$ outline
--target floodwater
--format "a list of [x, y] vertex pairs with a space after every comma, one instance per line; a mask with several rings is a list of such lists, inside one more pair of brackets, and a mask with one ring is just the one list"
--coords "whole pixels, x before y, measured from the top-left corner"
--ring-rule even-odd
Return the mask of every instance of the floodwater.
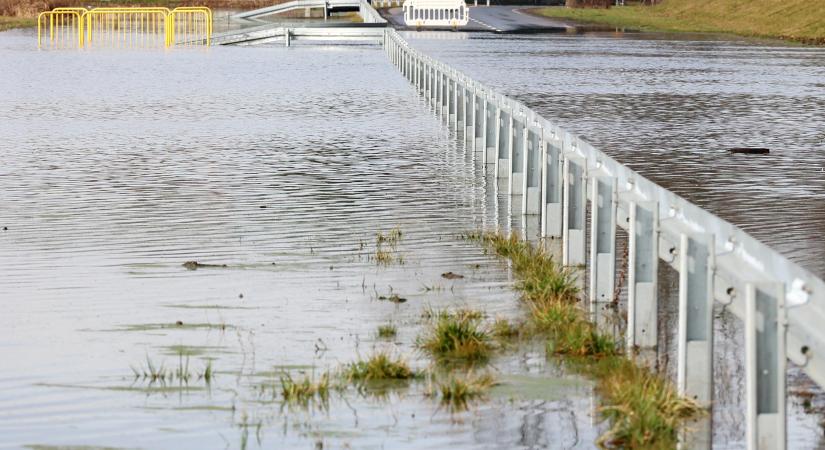
[[[558, 371], [539, 347], [494, 360], [490, 368], [504, 384], [467, 412], [452, 412], [427, 395], [425, 381], [381, 393], [333, 392], [327, 406], [285, 407], [274, 394], [281, 373], [319, 375], [382, 348], [404, 357], [417, 369], [429, 363], [414, 347], [425, 308], [464, 307], [480, 308], [491, 318], [519, 313], [505, 264], [457, 236], [496, 220], [496, 210], [488, 208], [480, 170], [396, 72], [378, 46], [235, 47], [168, 51], [35, 51], [32, 32], [0, 33], [0, 158], [0, 330], [0, 446], [102, 446], [124, 448], [531, 448], [553, 446], [590, 448], [600, 430], [594, 423], [591, 383]], [[132, 367], [187, 367], [194, 375], [188, 383], [153, 383], [133, 377]], [[392, 256], [404, 258], [385, 267], [375, 263], [376, 233], [396, 227], [404, 234]], [[392, 322], [399, 328], [396, 340], [376, 339], [377, 326]], [[196, 378], [210, 360], [217, 374], [209, 384]], [[377, 299], [394, 293], [408, 300], [400, 305]], [[185, 261], [224, 265], [187, 270]], [[466, 278], [448, 281], [440, 276], [449, 270]]]
[[[530, 106], [541, 115], [586, 138], [589, 142], [648, 178], [738, 226], [822, 278], [825, 274], [825, 89], [825, 49], [708, 35], [678, 35], [643, 33], [589, 33], [578, 35], [506, 35], [454, 33], [446, 40], [443, 35], [409, 32], [403, 34], [414, 46], [495, 89]], [[724, 381], [714, 386], [714, 444], [716, 448], [744, 448], [744, 402], [743, 336], [740, 321], [718, 307], [715, 338], [715, 378]], [[823, 448], [825, 394], [792, 366], [789, 377], [789, 396], [789, 448]], [[675, 378], [678, 276], [669, 268], [660, 268], [660, 323], [664, 332], [660, 339], [660, 364]], [[770, 155], [754, 156], [729, 154], [731, 147], [770, 147]]]
[[[825, 123], [825, 49], [704, 35], [633, 34], [535, 35], [454, 34], [466, 39], [428, 39], [426, 33], [404, 33], [414, 46], [534, 109], [543, 116], [580, 135], [595, 146], [650, 179], [740, 227], [820, 277], [825, 277]], [[736, 147], [768, 147], [772, 152], [765, 156], [730, 154], [728, 149]]]
[[[367, 394], [351, 388], [331, 395], [328, 405], [283, 406], [272, 394], [282, 373], [317, 375], [383, 348], [405, 357], [417, 369], [429, 363], [415, 348], [424, 309], [450, 306], [482, 308], [489, 318], [516, 316], [519, 312], [506, 265], [457, 237], [460, 233], [507, 222], [497, 195], [485, 183], [481, 167], [432, 114], [376, 46], [317, 46], [220, 48], [180, 51], [35, 51], [31, 31], [0, 32], [0, 290], [0, 329], [0, 446], [103, 446], [129, 448], [591, 448], [601, 429], [594, 419], [592, 386], [548, 362], [540, 348], [527, 348], [493, 360], [491, 367], [503, 384], [465, 412], [452, 412], [427, 395], [424, 381]], [[642, 143], [642, 126], [657, 127], [659, 104], [639, 113], [639, 126], [626, 128], [629, 117], [614, 118], [615, 110], [633, 106], [613, 99], [613, 115], [581, 108], [599, 98], [586, 92], [622, 82], [596, 69], [586, 83], [572, 83], [582, 62], [566, 62], [565, 80], [528, 67], [552, 68], [556, 59], [527, 57], [561, 47], [595, 64], [612, 46], [625, 45], [612, 62], [656, 46], [690, 46], [690, 42], [555, 37], [511, 39], [419, 40], [415, 43], [524, 101], [545, 97], [543, 114], [602, 126], [603, 142], [586, 133], [598, 146], [620, 141], [623, 131], [638, 142], [627, 157], [641, 172], [679, 179], [664, 161], [668, 154], [662, 132]], [[152, 363], [176, 369], [187, 361], [194, 374], [212, 362], [215, 379], [161, 384], [135, 378], [131, 369]], [[792, 449], [821, 446], [820, 418], [794, 403], [791, 408]], [[795, 112], [781, 130], [759, 134], [787, 133], [788, 149], [815, 133], [793, 121], [807, 114], [817, 124], [809, 96], [798, 112], [777, 101], [777, 111]], [[375, 263], [376, 234], [398, 226], [404, 234], [388, 266]], [[762, 160], [769, 168], [716, 151], [715, 158], [772, 176], [759, 181], [779, 183], [781, 152]], [[667, 185], [696, 202], [708, 194], [704, 185], [693, 198], [688, 186], [705, 182], [694, 166], [686, 183]], [[729, 429], [719, 447], [741, 448], [741, 424], [734, 419], [720, 424]], [[377, 326], [391, 322], [398, 326], [398, 337], [389, 341], [376, 338]], [[812, 50], [768, 46], [766, 51], [806, 54]], [[643, 171], [645, 153], [655, 153], [660, 162]], [[400, 305], [378, 299], [393, 293], [408, 299]], [[672, 88], [688, 99], [692, 91], [687, 81]], [[187, 270], [184, 261], [224, 265]], [[732, 183], [747, 181], [710, 163]], [[785, 227], [800, 232], [811, 213]], [[822, 243], [813, 238], [798, 245], [812, 252]], [[679, 137], [697, 139], [694, 128], [686, 125]], [[448, 270], [466, 276], [458, 281], [440, 277]], [[515, 92], [519, 80], [531, 80], [530, 89]], [[786, 59], [767, 56], [765, 61], [792, 66]], [[809, 175], [806, 181], [815, 192], [816, 177]]]

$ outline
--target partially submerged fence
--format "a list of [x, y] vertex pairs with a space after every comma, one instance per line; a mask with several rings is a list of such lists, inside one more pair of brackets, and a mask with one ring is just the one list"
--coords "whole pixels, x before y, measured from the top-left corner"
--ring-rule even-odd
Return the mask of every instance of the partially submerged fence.
[[[628, 353], [656, 351], [658, 336], [657, 268], [660, 260], [679, 271], [677, 387], [681, 395], [691, 397], [709, 407], [713, 399], [713, 305], [718, 301], [744, 321], [746, 374], [746, 440], [749, 449], [783, 449], [786, 445], [786, 362], [789, 358], [821, 386], [825, 385], [825, 283], [738, 228], [657, 185], [521, 104], [410, 47], [394, 29], [385, 30], [384, 47], [392, 62], [414, 86], [497, 177], [506, 179], [509, 195], [521, 197], [521, 214], [540, 216], [540, 237], [561, 239], [563, 264], [570, 266], [588, 265], [588, 300], [591, 319], [602, 326], [609, 317], [616, 282], [616, 227], [628, 231], [628, 299], [626, 347]], [[711, 441], [710, 419], [704, 420], [684, 440], [689, 448], [710, 448]], [[589, 206], [590, 226], [586, 226]]]
[[49, 48], [75, 48], [90, 47], [129, 48], [168, 47], [176, 45], [210, 45], [212, 30], [212, 11], [205, 7], [182, 7], [171, 10], [161, 7], [108, 8], [89, 9], [81, 8], [58, 8], [41, 13], [38, 18], [38, 47], [42, 47], [46, 38]]

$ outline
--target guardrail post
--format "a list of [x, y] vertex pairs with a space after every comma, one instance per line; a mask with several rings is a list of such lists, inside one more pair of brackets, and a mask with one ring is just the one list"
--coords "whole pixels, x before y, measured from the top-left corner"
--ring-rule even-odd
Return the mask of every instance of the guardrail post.
[[629, 202], [628, 252], [628, 289], [627, 352], [640, 351], [644, 354], [658, 346], [658, 282], [658, 204], [654, 202]]
[[290, 47], [290, 36], [291, 32], [290, 28], [284, 28], [284, 32], [285, 44], [286, 47]]
[[457, 79], [455, 85], [455, 122], [453, 128], [453, 132], [455, 132], [455, 137], [458, 138], [458, 124], [462, 122], [462, 127], [463, 126], [461, 110], [464, 109], [464, 98], [462, 97], [464, 94], [464, 89], [461, 85]]
[[436, 89], [436, 93], [435, 100], [436, 102], [434, 106], [436, 112], [440, 117], [442, 113], [441, 102], [442, 104], [442, 83], [443, 85], [442, 75], [440, 69], [436, 69], [435, 73], [436, 83], [435, 85]]
[[[678, 252], [679, 262], [679, 309], [677, 387], [680, 395], [694, 399], [702, 406], [709, 407], [712, 400], [713, 386], [712, 376], [713, 372], [713, 273], [715, 264], [714, 239], [712, 235], [691, 236], [682, 233]], [[692, 430], [682, 439], [687, 447], [693, 449], [703, 449], [710, 448], [712, 440], [710, 415], [692, 425]]]
[[510, 143], [509, 134], [511, 114], [507, 112], [502, 112], [501, 105], [499, 104], [497, 112], [496, 141], [497, 162], [496, 169], [496, 178], [502, 178], [509, 177], [509, 173]]
[[485, 97], [485, 113], [483, 117], [484, 143], [484, 150], [487, 155], [487, 164], [496, 164], [497, 158], [496, 142], [497, 138], [495, 125], [497, 118], [497, 114], [498, 108], [493, 104], [492, 106], [489, 100]]
[[542, 221], [541, 228], [543, 237], [562, 238], [562, 206], [563, 182], [561, 148], [555, 134], [549, 139], [543, 138], [542, 165]]
[[[487, 129], [488, 123], [488, 102], [485, 96], [482, 103], [480, 118], [481, 120], [480, 127], [481, 141], [482, 159], [482, 163], [485, 167], [489, 162], [488, 146], [487, 141], [488, 143], [487, 137], [488, 133]], [[486, 170], [484, 172], [486, 175]]]
[[591, 319], [601, 331], [607, 332], [612, 329], [610, 319], [611, 315], [609, 309], [612, 304], [615, 285], [615, 267], [616, 253], [615, 244], [616, 236], [617, 182], [614, 177], [604, 176], [592, 177], [591, 227], [590, 240], [590, 271], [589, 294]]
[[562, 234], [562, 265], [567, 266], [581, 266], [585, 265], [586, 241], [585, 230], [587, 191], [586, 182], [587, 176], [587, 171], [586, 159], [564, 155], [563, 166], [563, 211]]
[[522, 213], [528, 215], [539, 215], [541, 212], [541, 170], [540, 145], [541, 133], [531, 132], [529, 126], [526, 125], [524, 135], [525, 146], [524, 167], [523, 194]]
[[479, 101], [479, 92], [478, 88], [474, 86], [472, 90], [472, 97], [468, 98], [466, 116], [467, 116], [466, 139], [467, 146], [471, 148], [474, 146], [475, 134], [475, 128], [477, 125], [477, 120], [475, 114], [476, 106]]
[[524, 132], [527, 122], [527, 118], [522, 116], [521, 120], [524, 121], [524, 125], [512, 117], [516, 114], [510, 115], [510, 134], [512, 137], [510, 140], [510, 195], [522, 195], [524, 192], [524, 160], [526, 157]]
[[785, 449], [787, 445], [786, 428], [786, 333], [785, 286], [781, 283], [747, 283], [746, 288], [745, 324], [746, 358], [746, 441], [748, 450]]
[[459, 115], [460, 111], [460, 106], [459, 99], [460, 101], [459, 85], [459, 81], [457, 77], [453, 82], [454, 84], [453, 94], [454, 114], [453, 127], [454, 133], [458, 132]]
[[465, 149], [468, 142], [468, 136], [467, 132], [468, 124], [468, 110], [470, 109], [475, 97], [475, 94], [470, 95], [470, 90], [466, 84], [462, 89], [463, 98], [462, 101], [462, 131], [462, 136], [464, 143]]

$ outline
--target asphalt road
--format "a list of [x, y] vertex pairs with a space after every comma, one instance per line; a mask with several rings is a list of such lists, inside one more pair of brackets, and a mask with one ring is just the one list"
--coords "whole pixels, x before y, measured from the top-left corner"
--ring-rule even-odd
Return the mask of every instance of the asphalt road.
[[[569, 24], [555, 20], [532, 15], [521, 10], [528, 7], [512, 6], [480, 6], [471, 8], [469, 12], [470, 20], [467, 26], [459, 27], [458, 31], [481, 31], [503, 33], [516, 33], [565, 32], [572, 28]], [[415, 29], [405, 25], [403, 19], [403, 10], [399, 8], [393, 8], [381, 12], [397, 29]], [[426, 27], [426, 29], [449, 29], [449, 27]]]

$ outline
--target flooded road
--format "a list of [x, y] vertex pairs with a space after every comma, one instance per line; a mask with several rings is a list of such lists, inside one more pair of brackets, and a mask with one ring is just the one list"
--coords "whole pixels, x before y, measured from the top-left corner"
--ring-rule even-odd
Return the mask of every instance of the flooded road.
[[[591, 448], [599, 432], [590, 382], [567, 374], [545, 358], [543, 348], [527, 348], [492, 360], [493, 373], [504, 383], [467, 412], [450, 412], [427, 394], [426, 382], [415, 382], [377, 394], [348, 389], [330, 396], [329, 403], [300, 408], [283, 404], [272, 396], [281, 374], [321, 374], [383, 348], [403, 356], [417, 369], [429, 363], [414, 347], [427, 308], [466, 307], [482, 309], [490, 319], [520, 313], [505, 264], [457, 237], [463, 232], [507, 222], [494, 190], [486, 188], [482, 170], [374, 46], [213, 48], [207, 51], [36, 52], [31, 31], [0, 32], [0, 61], [11, 61], [0, 75], [0, 286], [2, 341], [0, 347], [0, 447], [85, 445], [135, 448], [417, 448]], [[594, 107], [585, 114], [575, 113], [594, 99], [588, 92], [614, 78], [597, 69], [598, 82], [571, 83], [579, 63], [567, 62], [566, 79], [525, 69], [539, 64], [549, 72], [558, 58], [529, 58], [527, 54], [568, 46], [562, 56], [621, 41], [522, 38], [509, 42], [499, 39], [415, 41], [469, 73], [532, 105], [530, 98], [547, 98], [545, 115], [584, 122], [595, 145], [627, 142], [611, 124], [624, 101], [607, 102], [611, 114]], [[643, 171], [644, 154], [668, 155], [665, 137], [643, 141], [640, 126], [626, 129], [639, 144], [623, 161], [696, 202], [704, 198], [663, 162]], [[792, 449], [821, 446], [820, 419], [795, 403], [789, 411]], [[161, 384], [134, 377], [132, 368], [144, 369], [148, 363], [200, 374], [211, 364], [215, 378]], [[398, 228], [404, 233], [389, 265], [376, 263], [376, 233]], [[817, 133], [798, 129], [759, 132], [786, 141], [793, 154], [816, 158], [803, 147]], [[722, 420], [723, 448], [742, 448], [740, 421], [735, 417]], [[810, 175], [790, 197], [810, 200], [822, 185]], [[821, 243], [811, 237], [796, 257], [809, 268]], [[801, 219], [785, 227], [802, 239], [816, 227]], [[378, 339], [376, 329], [390, 322], [399, 328], [396, 339]], [[637, 113], [649, 133], [661, 120], [650, 110]], [[749, 217], [774, 220], [771, 189], [760, 213]], [[800, 96], [813, 123], [817, 123], [810, 97]], [[514, 92], [518, 79], [535, 81], [527, 91]], [[745, 182], [743, 177], [726, 174], [729, 188]], [[379, 300], [394, 293], [408, 300], [400, 304]], [[638, 40], [636, 52], [663, 43]], [[511, 73], [499, 62], [507, 56], [517, 63]], [[713, 161], [741, 162], [719, 151]], [[218, 266], [187, 269], [188, 260]], [[691, 171], [691, 184], [705, 183], [701, 173]], [[466, 277], [450, 281], [440, 275], [450, 271]], [[769, 174], [775, 172], [752, 164], [746, 170]], [[763, 185], [782, 185], [778, 178], [763, 177]], [[562, 86], [580, 94], [553, 94]], [[817, 217], [812, 204], [802, 216]], [[787, 253], [779, 236], [773, 244]]]
[[[11, 61], [0, 77], [0, 156], [0, 296], [2, 300], [0, 358], [0, 448], [18, 448], [29, 445], [164, 448], [470, 448], [591, 447], [596, 437], [591, 383], [564, 374], [545, 359], [542, 347], [494, 360], [491, 367], [504, 384], [469, 412], [453, 414], [427, 395], [423, 380], [378, 396], [350, 390], [331, 395], [328, 406], [286, 407], [273, 395], [282, 374], [320, 374], [385, 348], [420, 368], [429, 364], [414, 346], [426, 308], [467, 307], [482, 309], [490, 319], [519, 312], [505, 264], [457, 237], [495, 219], [495, 211], [487, 208], [481, 172], [391, 66], [378, 46], [330, 47], [215, 48], [205, 51], [36, 52], [30, 32], [0, 33], [0, 61]], [[193, 372], [190, 382], [151, 383], [131, 373], [147, 369], [148, 364]], [[375, 262], [376, 234], [396, 227], [404, 234], [389, 266]], [[395, 340], [377, 339], [377, 326], [392, 323], [399, 329]], [[209, 384], [199, 378], [210, 362], [216, 374]], [[394, 293], [408, 300], [399, 304], [378, 300]], [[187, 270], [185, 261], [220, 265]], [[449, 280], [440, 275], [451, 270], [466, 278]]]
[[[825, 49], [702, 35], [632, 34], [541, 35], [513, 36], [452, 33], [452, 40], [409, 31], [403, 35], [418, 48], [504, 94], [521, 101], [545, 117], [586, 138], [593, 145], [657, 183], [738, 226], [822, 278], [825, 273]], [[734, 147], [770, 147], [768, 156], [732, 155], [727, 150]]]

